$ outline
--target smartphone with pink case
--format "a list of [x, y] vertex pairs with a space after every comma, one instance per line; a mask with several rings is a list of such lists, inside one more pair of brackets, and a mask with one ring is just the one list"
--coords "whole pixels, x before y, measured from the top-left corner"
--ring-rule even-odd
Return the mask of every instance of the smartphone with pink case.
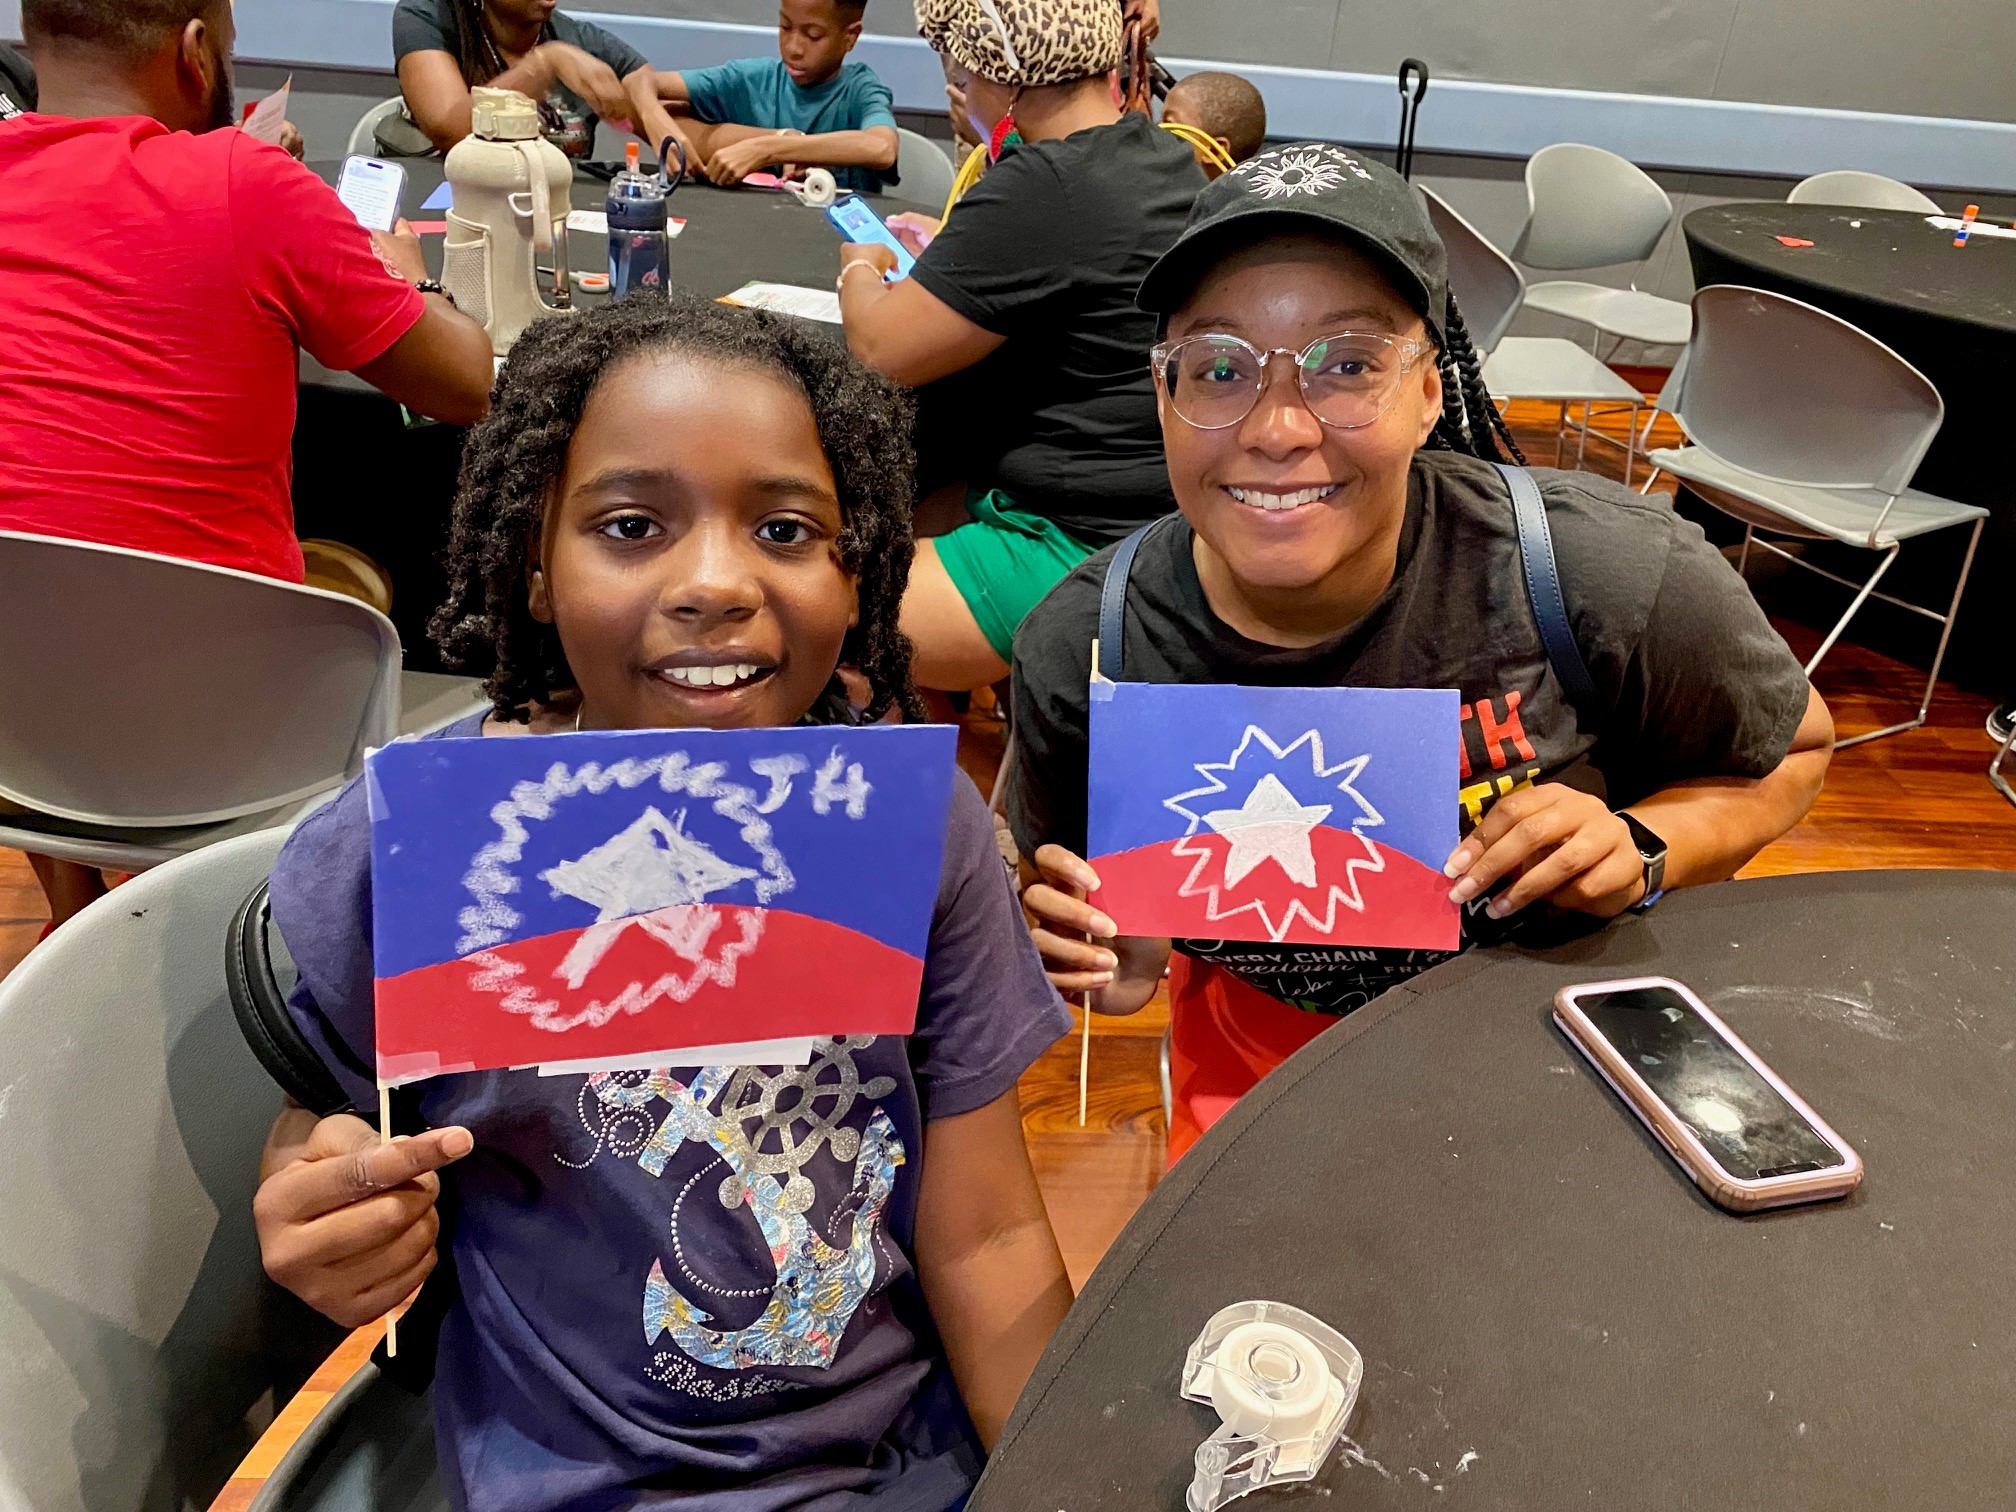
[[1739, 1213], [1846, 1197], [1860, 1185], [1864, 1168], [1858, 1155], [1691, 990], [1671, 978], [1646, 977], [1568, 986], [1555, 995], [1554, 1021], [1699, 1187], [1718, 1206]]

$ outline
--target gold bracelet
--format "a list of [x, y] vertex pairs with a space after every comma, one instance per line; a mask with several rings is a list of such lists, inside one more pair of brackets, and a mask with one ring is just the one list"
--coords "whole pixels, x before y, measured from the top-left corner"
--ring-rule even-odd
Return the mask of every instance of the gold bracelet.
[[883, 271], [878, 264], [866, 258], [856, 256], [845, 263], [836, 278], [836, 292], [843, 286], [845, 275], [855, 266], [866, 266], [876, 273], [879, 282], [883, 279]]

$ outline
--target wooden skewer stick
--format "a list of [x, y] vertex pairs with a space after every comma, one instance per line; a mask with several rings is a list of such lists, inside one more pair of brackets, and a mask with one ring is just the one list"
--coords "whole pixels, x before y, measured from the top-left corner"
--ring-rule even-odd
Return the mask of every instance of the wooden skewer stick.
[[[381, 1082], [379, 1086], [379, 1112], [381, 1141], [388, 1144], [392, 1141], [391, 1126], [391, 1086]], [[397, 1357], [397, 1315], [396, 1311], [387, 1314], [385, 1339], [387, 1358]]]

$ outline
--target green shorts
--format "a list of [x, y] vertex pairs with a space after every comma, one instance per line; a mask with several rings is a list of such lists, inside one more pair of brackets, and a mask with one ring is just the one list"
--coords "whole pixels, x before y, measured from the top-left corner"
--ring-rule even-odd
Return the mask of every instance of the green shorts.
[[991, 647], [1005, 660], [1011, 659], [1013, 634], [1024, 617], [1066, 574], [1100, 548], [1077, 538], [1044, 517], [1015, 508], [1009, 496], [996, 489], [984, 494], [969, 494], [966, 504], [970, 522], [934, 539], [933, 545], [950, 579], [966, 603]]

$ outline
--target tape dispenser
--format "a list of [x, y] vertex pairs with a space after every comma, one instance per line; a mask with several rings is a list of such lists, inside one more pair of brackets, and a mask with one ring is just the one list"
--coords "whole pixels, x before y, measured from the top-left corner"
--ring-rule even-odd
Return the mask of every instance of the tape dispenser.
[[835, 203], [839, 193], [836, 179], [830, 171], [820, 166], [807, 169], [801, 180], [782, 180], [780, 186], [810, 208], [825, 208]]
[[1222, 1423], [1195, 1451], [1195, 1472], [1185, 1499], [1189, 1512], [1212, 1512], [1239, 1497], [1269, 1485], [1313, 1479], [1342, 1435], [1360, 1388], [1364, 1366], [1359, 1351], [1347, 1338], [1308, 1313], [1283, 1303], [1255, 1300], [1228, 1305], [1213, 1316], [1188, 1350], [1182, 1377], [1182, 1397], [1214, 1407]]

